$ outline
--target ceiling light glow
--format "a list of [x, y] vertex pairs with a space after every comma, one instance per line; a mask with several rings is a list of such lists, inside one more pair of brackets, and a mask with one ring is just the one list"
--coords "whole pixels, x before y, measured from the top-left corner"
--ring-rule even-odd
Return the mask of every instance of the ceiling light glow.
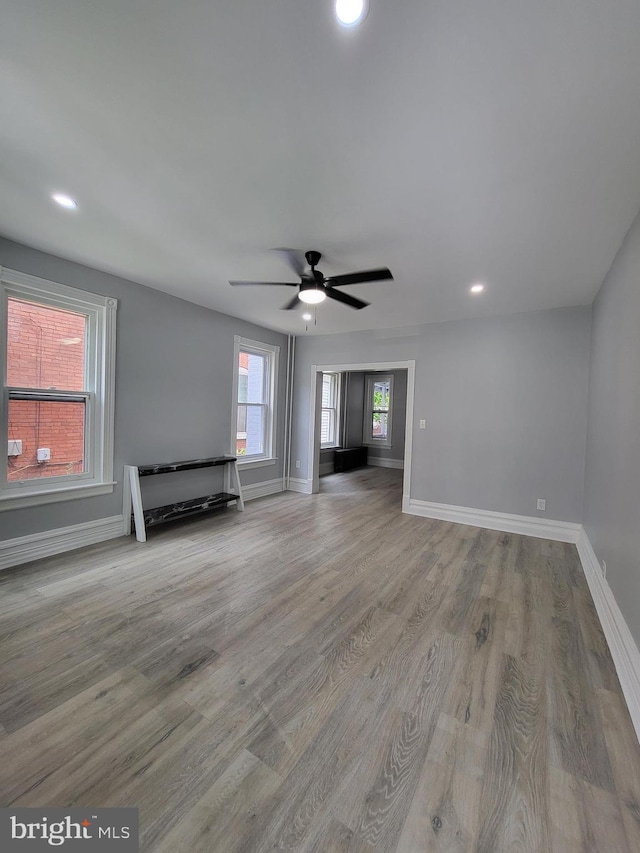
[[345, 27], [355, 26], [362, 22], [367, 14], [368, 6], [368, 0], [336, 0], [335, 5], [335, 14], [340, 24]]
[[312, 317], [311, 313], [307, 312], [304, 312], [302, 315], [302, 319], [306, 321], [308, 321], [312, 319]]
[[308, 304], [318, 304], [322, 302], [326, 299], [326, 295], [323, 290], [312, 288], [304, 290], [301, 290], [299, 294], [299, 299]]
[[74, 199], [67, 195], [62, 193], [54, 193], [51, 197], [57, 204], [67, 209], [77, 209], [77, 203]]
[[477, 294], [483, 292], [485, 288], [484, 284], [478, 282], [478, 283], [473, 284], [470, 289], [470, 293]]

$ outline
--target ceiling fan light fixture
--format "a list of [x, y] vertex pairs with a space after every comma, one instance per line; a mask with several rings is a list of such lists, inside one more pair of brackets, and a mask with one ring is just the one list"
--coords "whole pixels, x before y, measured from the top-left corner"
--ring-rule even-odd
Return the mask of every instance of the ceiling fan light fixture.
[[324, 291], [316, 288], [306, 288], [308, 289], [303, 289], [299, 292], [298, 297], [301, 301], [307, 304], [318, 304], [322, 302], [326, 299], [326, 295]]
[[366, 16], [368, 9], [368, 0], [335, 0], [335, 12], [338, 22], [344, 27], [351, 27], [356, 26], [362, 22]]

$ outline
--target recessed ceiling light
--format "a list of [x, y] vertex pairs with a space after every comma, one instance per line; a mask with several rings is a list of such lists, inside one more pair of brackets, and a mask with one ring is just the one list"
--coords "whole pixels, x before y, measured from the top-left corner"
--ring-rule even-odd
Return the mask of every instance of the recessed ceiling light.
[[308, 304], [317, 304], [322, 302], [326, 299], [326, 295], [324, 291], [312, 287], [301, 291], [298, 295], [300, 300]]
[[362, 22], [366, 16], [368, 9], [368, 0], [336, 0], [335, 5], [335, 13], [339, 23], [345, 27], [355, 26]]
[[308, 321], [312, 319], [312, 317], [311, 313], [307, 312], [306, 312], [302, 314], [302, 318], [303, 320]]
[[476, 283], [471, 286], [470, 291], [471, 293], [476, 294], [483, 292], [486, 286], [482, 283]]
[[59, 193], [54, 193], [51, 197], [57, 204], [67, 209], [77, 209], [77, 203], [74, 199], [69, 196], [65, 194]]

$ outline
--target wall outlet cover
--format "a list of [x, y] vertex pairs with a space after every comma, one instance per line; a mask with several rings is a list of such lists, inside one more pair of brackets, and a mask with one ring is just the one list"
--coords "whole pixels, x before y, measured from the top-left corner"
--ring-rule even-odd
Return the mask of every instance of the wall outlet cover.
[[545, 511], [546, 509], [546, 499], [538, 499], [537, 502], [537, 510], [541, 511]]

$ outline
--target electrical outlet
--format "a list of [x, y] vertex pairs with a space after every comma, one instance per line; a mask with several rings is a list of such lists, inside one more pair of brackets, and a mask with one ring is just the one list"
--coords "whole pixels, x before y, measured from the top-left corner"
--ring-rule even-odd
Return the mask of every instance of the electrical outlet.
[[424, 419], [420, 419], [419, 424], [419, 428], [422, 429], [426, 429], [426, 420]]
[[300, 460], [296, 460], [295, 463], [295, 467], [296, 469], [300, 469]]
[[537, 510], [541, 511], [545, 511], [546, 509], [546, 499], [538, 499], [537, 502]]
[[605, 560], [602, 560], [602, 574], [603, 578], [606, 578], [607, 567], [606, 562]]

